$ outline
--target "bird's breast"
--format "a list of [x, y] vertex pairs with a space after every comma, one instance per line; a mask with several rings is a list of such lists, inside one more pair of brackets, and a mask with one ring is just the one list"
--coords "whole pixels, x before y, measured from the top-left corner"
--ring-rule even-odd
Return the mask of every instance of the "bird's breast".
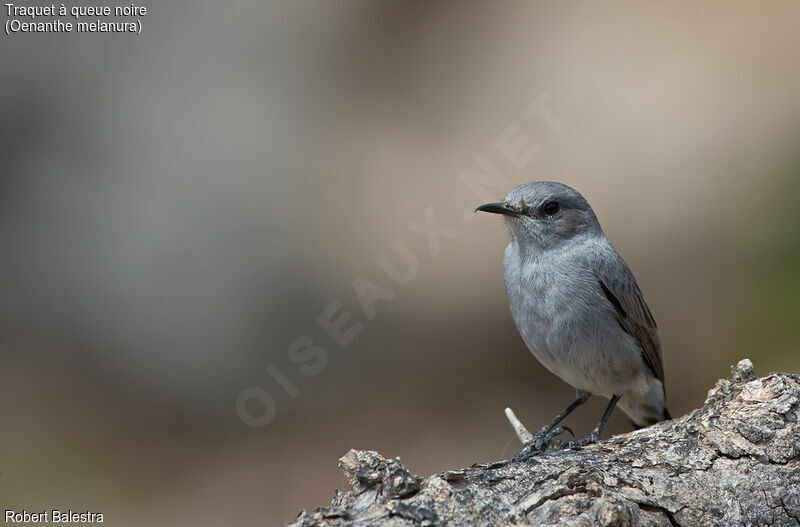
[[593, 351], [601, 336], [593, 334], [592, 327], [599, 327], [592, 321], [603, 315], [603, 309], [599, 307], [594, 285], [590, 283], [591, 278], [579, 263], [564, 261], [530, 258], [522, 259], [507, 249], [504, 265], [504, 274], [510, 309], [515, 323], [525, 343], [536, 358], [548, 369], [576, 387], [586, 384], [581, 377], [582, 364], [592, 358]]

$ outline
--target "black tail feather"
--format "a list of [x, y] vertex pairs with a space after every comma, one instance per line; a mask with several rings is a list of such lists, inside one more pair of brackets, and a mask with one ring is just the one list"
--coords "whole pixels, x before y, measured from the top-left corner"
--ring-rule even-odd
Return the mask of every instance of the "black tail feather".
[[[643, 424], [639, 424], [629, 418], [629, 421], [634, 429], [635, 430], [641, 429], [661, 421], [662, 420], [654, 419], [649, 422]], [[672, 416], [666, 407], [665, 407], [663, 412], [664, 416], [663, 420], [671, 420]]]
[[629, 417], [629, 421], [634, 430], [637, 430], [643, 428], [647, 425], [640, 425], [636, 423], [631, 419]]

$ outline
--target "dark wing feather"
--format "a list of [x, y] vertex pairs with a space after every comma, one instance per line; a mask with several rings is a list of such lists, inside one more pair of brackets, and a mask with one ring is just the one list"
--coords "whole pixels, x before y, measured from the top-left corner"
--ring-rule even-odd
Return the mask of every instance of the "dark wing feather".
[[624, 330], [636, 339], [642, 350], [643, 359], [653, 373], [656, 378], [664, 382], [664, 375], [661, 344], [656, 323], [631, 272], [623, 262], [624, 272], [620, 273], [597, 272], [598, 282], [604, 294], [614, 308], [617, 321]]

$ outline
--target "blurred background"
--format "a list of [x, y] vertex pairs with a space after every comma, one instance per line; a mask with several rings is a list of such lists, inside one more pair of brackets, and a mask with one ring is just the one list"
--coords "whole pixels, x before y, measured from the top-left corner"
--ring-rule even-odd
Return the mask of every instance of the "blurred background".
[[[345, 488], [336, 461], [351, 448], [375, 449], [421, 475], [508, 457], [520, 448], [501, 410], [508, 405], [535, 430], [572, 400], [573, 390], [538, 365], [522, 343], [507, 309], [500, 262], [509, 237], [498, 217], [463, 214], [483, 202], [460, 178], [485, 158], [506, 182], [484, 190], [496, 201], [522, 182], [552, 178], [574, 186], [590, 200], [610, 238], [634, 271], [662, 330], [669, 406], [677, 418], [702, 404], [707, 390], [740, 358], [751, 357], [758, 373], [800, 370], [800, 279], [800, 44], [798, 3], [640, 2], [587, 3], [537, 2], [229, 1], [149, 2], [141, 34], [3, 34], [0, 49], [0, 242], [0, 501], [4, 508], [95, 510], [111, 525], [276, 525], [330, 501], [334, 488]], [[353, 342], [342, 349], [315, 321], [333, 300], [365, 326]], [[258, 387], [275, 401], [269, 425], [249, 428], [237, 415], [236, 398], [247, 387]], [[327, 352], [327, 364], [309, 377], [287, 355], [290, 342], [306, 335]], [[523, 133], [539, 153], [520, 170], [494, 144], [509, 129]], [[418, 260], [419, 272], [407, 285], [391, 281], [375, 262], [380, 254], [403, 270], [395, 239]], [[376, 300], [374, 319], [368, 320], [351, 286], [358, 277], [392, 291], [392, 301]], [[426, 236], [408, 228], [431, 210], [448, 232], [433, 255]], [[568, 420], [580, 437], [594, 426], [606, 401], [593, 400]], [[542, 95], [560, 130], [524, 110]], [[614, 413], [608, 434], [630, 430], [623, 413]], [[287, 392], [266, 369], [272, 364], [295, 386]]]

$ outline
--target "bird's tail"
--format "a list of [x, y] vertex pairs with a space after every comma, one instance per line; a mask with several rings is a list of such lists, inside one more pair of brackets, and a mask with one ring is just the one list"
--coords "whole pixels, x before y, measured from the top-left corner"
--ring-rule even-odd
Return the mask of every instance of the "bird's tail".
[[634, 429], [641, 429], [661, 421], [667, 420], [671, 420], [672, 416], [666, 407], [664, 407], [663, 412], [663, 417], [659, 419], [660, 418], [645, 418], [645, 421], [641, 423], [638, 423], [631, 418], [628, 419]]

